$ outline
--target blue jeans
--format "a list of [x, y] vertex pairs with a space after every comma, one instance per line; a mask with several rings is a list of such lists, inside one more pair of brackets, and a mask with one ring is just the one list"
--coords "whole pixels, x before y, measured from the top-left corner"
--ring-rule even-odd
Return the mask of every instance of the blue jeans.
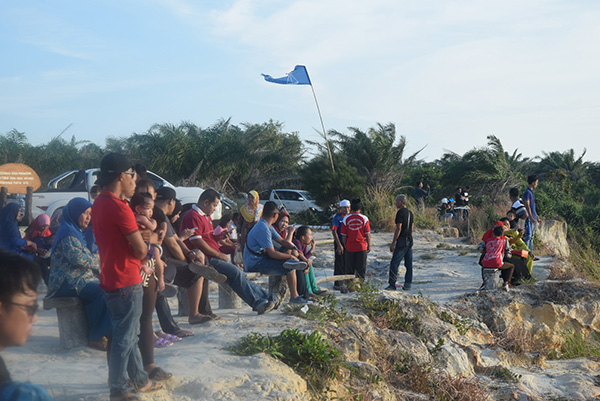
[[129, 378], [136, 388], [142, 387], [148, 383], [148, 376], [143, 367], [141, 355], [137, 345], [140, 328], [140, 319], [142, 312], [142, 301], [143, 297], [142, 286], [138, 284], [111, 291], [104, 291], [105, 299], [113, 325], [111, 346], [108, 360], [110, 396], [119, 396], [127, 392], [127, 378]]
[[285, 268], [283, 265], [286, 260], [273, 259], [264, 255], [263, 258], [259, 261], [253, 266], [247, 269], [248, 272], [258, 272], [267, 275], [281, 276], [285, 276], [290, 273], [290, 270]]
[[261, 287], [253, 282], [249, 281], [244, 273], [236, 266], [230, 263], [217, 258], [211, 258], [209, 262], [217, 271], [227, 277], [226, 284], [230, 286], [233, 291], [247, 304], [255, 310], [265, 299], [269, 299], [269, 293]]
[[525, 231], [526, 231], [525, 235], [523, 239], [530, 251], [533, 251], [533, 241], [536, 228], [537, 225], [534, 223], [528, 218], [526, 221], [525, 226]]
[[79, 294], [73, 287], [72, 289], [66, 280], [65, 280], [55, 294], [54, 297], [78, 297], [84, 301], [84, 306], [88, 322], [89, 332], [89, 341], [96, 341], [105, 336], [109, 336], [112, 326], [112, 322], [108, 311], [103, 292], [100, 288], [98, 283], [94, 282], [88, 283], [82, 288]]
[[390, 263], [389, 272], [389, 285], [395, 287], [398, 275], [398, 269], [401, 261], [404, 259], [404, 263], [406, 270], [405, 278], [403, 287], [407, 289], [411, 289], [413, 270], [412, 262], [413, 258], [412, 249], [412, 245], [404, 247], [400, 247], [396, 246]]

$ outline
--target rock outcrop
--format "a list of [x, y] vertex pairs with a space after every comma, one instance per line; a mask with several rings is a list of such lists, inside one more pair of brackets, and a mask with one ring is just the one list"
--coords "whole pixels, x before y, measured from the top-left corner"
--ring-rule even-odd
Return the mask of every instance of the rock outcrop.
[[541, 224], [538, 224], [536, 231], [536, 235], [544, 245], [558, 255], [567, 258], [570, 254], [570, 249], [567, 240], [567, 223], [563, 221], [551, 220], [543, 220]]

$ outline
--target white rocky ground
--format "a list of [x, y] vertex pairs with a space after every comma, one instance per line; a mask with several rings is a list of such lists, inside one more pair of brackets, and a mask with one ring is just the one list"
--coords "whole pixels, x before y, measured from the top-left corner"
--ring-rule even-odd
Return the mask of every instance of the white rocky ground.
[[[309, 400], [305, 382], [289, 367], [265, 355], [239, 357], [230, 354], [222, 349], [250, 332], [277, 334], [286, 328], [315, 329], [318, 324], [285, 315], [278, 310], [259, 317], [246, 306], [237, 310], [220, 310], [215, 290], [211, 295], [214, 311], [224, 319], [199, 326], [189, 326], [185, 317], [177, 318], [183, 328], [193, 330], [196, 334], [166, 349], [156, 349], [155, 358], [158, 365], [173, 373], [174, 378], [166, 383], [167, 389], [154, 393], [145, 399], [165, 400]], [[42, 311], [34, 327], [34, 333], [25, 347], [4, 349], [3, 356], [15, 380], [30, 381], [44, 386], [56, 400], [108, 400], [106, 357], [104, 353], [88, 348], [65, 351], [60, 348], [55, 311]], [[458, 296], [476, 292], [481, 283], [480, 269], [472, 246], [457, 238], [445, 238], [432, 231], [420, 231], [415, 234], [413, 295], [419, 293], [437, 303], [448, 303]], [[599, 363], [585, 358], [576, 360], [547, 362], [543, 369], [523, 366], [511, 367], [512, 372], [523, 375], [520, 382], [505, 399], [528, 400], [527, 395], [547, 395], [547, 399], [592, 399], [600, 394], [600, 388], [593, 378], [598, 375]], [[383, 288], [387, 279], [387, 268], [391, 255], [388, 249], [391, 233], [373, 233], [373, 249], [368, 258], [368, 279], [375, 281]], [[317, 277], [332, 275], [333, 253], [331, 243], [317, 246], [315, 266]], [[478, 349], [480, 364], [495, 365], [501, 358], [501, 353], [494, 350]], [[534, 274], [539, 281], [547, 277], [548, 266], [554, 262], [552, 257], [544, 257], [534, 266]], [[452, 367], [458, 358], [451, 359], [447, 369], [463, 374], [474, 371], [469, 363]], [[316, 241], [325, 241], [331, 238], [328, 229], [315, 232]], [[355, 295], [335, 293], [343, 300]], [[400, 298], [410, 296], [399, 292], [391, 296]], [[323, 287], [331, 289], [332, 283], [326, 283]], [[466, 353], [449, 349], [448, 353]], [[40, 303], [45, 293], [41, 290]], [[174, 314], [178, 310], [173, 302]], [[498, 292], [499, 297], [507, 294]]]

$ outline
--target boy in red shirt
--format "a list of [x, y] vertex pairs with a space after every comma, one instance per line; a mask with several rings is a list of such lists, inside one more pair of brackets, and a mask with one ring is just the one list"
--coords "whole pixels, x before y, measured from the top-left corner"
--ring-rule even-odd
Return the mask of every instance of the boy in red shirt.
[[510, 285], [510, 281], [512, 277], [514, 269], [514, 265], [511, 263], [504, 262], [505, 254], [509, 253], [511, 248], [504, 234], [504, 230], [503, 226], [495, 226], [492, 231], [492, 235], [488, 235], [483, 238], [485, 245], [485, 253], [482, 259], [481, 264], [483, 268], [495, 268], [500, 269], [504, 283], [503, 284], [503, 288], [508, 292]]
[[350, 211], [352, 212], [343, 219], [341, 232], [344, 240], [345, 250], [345, 274], [355, 274], [357, 278], [365, 279], [367, 255], [371, 249], [370, 223], [368, 217], [362, 214], [362, 204], [360, 199], [352, 199]]

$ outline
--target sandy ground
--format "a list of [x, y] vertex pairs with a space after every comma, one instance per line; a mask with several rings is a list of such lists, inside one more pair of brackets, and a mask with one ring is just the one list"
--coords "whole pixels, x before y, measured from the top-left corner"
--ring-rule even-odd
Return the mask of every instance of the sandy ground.
[[[196, 335], [185, 339], [169, 348], [156, 349], [155, 358], [158, 365], [173, 373], [174, 378], [166, 383], [167, 389], [159, 391], [144, 399], [165, 400], [259, 400], [263, 399], [284, 400], [305, 399], [300, 395], [306, 388], [304, 382], [288, 367], [263, 355], [241, 358], [230, 354], [222, 349], [250, 332], [277, 334], [283, 329], [292, 327], [304, 330], [314, 329], [314, 323], [287, 316], [277, 310], [259, 317], [247, 306], [237, 310], [223, 310], [218, 308], [216, 285], [211, 296], [214, 311], [224, 319], [199, 326], [189, 326], [185, 317], [176, 317], [182, 328], [194, 331]], [[41, 310], [32, 336], [24, 347], [6, 349], [2, 353], [14, 380], [34, 382], [45, 387], [55, 400], [108, 400], [106, 354], [86, 347], [68, 351], [60, 348], [56, 314], [54, 310], [48, 311]], [[429, 230], [415, 234], [413, 293], [420, 293], [434, 301], [443, 303], [456, 296], [477, 290], [482, 282], [474, 246], [464, 243], [462, 239], [447, 239]], [[392, 233], [373, 233], [373, 248], [368, 257], [367, 278], [381, 284], [382, 289], [386, 284], [390, 257], [389, 246]], [[315, 265], [316, 278], [333, 275], [333, 244], [317, 245]], [[534, 267], [534, 274], [539, 281], [547, 276], [547, 267], [553, 259], [544, 256]], [[329, 230], [316, 230], [315, 237], [319, 242], [331, 239]], [[171, 298], [173, 314], [177, 313], [176, 300]], [[335, 292], [341, 297], [351, 297], [354, 295]], [[322, 286], [331, 290], [333, 283], [326, 283]], [[45, 294], [45, 287], [40, 293], [40, 304]], [[258, 279], [265, 285], [266, 279]], [[405, 274], [401, 266], [401, 277]]]

